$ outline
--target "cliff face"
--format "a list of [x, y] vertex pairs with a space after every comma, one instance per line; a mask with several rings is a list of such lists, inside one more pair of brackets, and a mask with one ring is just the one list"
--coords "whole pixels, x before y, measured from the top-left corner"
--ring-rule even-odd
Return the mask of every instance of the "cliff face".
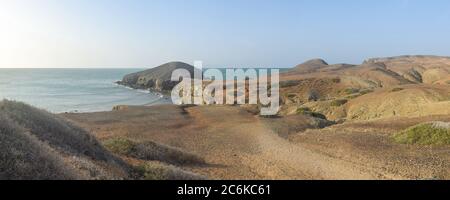
[[175, 82], [171, 81], [172, 72], [177, 69], [184, 69], [188, 70], [191, 74], [193, 79], [194, 72], [198, 70], [191, 65], [181, 62], [170, 62], [154, 68], [139, 72], [130, 74], [124, 76], [123, 80], [118, 82], [119, 84], [131, 87], [137, 89], [149, 89], [157, 91], [169, 91], [180, 82]]

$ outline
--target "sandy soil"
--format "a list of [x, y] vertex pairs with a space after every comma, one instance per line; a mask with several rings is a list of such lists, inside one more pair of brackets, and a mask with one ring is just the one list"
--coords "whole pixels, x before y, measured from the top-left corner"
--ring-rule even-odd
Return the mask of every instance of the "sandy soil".
[[[450, 147], [435, 148], [427, 147], [414, 147], [394, 144], [389, 140], [389, 135], [396, 131], [413, 124], [432, 119], [401, 119], [390, 121], [371, 122], [339, 125], [319, 130], [304, 130], [310, 127], [309, 119], [302, 117], [294, 120], [290, 118], [267, 119], [258, 117], [237, 106], [221, 106], [179, 107], [171, 105], [148, 107], [128, 107], [119, 111], [95, 113], [73, 114], [64, 114], [63, 116], [92, 132], [95, 136], [101, 140], [117, 136], [127, 137], [143, 141], [150, 140], [176, 147], [198, 154], [207, 161], [208, 166], [184, 166], [185, 169], [204, 175], [212, 179], [450, 179]], [[276, 129], [281, 125], [290, 130], [290, 134], [281, 133], [286, 129]], [[438, 119], [450, 122], [450, 116], [443, 116]]]

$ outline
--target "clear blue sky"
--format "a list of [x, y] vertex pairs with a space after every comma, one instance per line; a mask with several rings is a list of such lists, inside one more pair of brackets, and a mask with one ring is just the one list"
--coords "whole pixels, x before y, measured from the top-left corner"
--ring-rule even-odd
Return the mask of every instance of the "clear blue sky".
[[195, 60], [202, 60], [207, 66], [237, 66], [290, 67], [311, 58], [321, 57], [332, 63], [361, 63], [365, 58], [409, 54], [450, 55], [450, 1], [446, 0], [276, 0], [95, 0], [0, 0], [0, 67], [151, 67], [170, 61], [177, 60], [191, 63]]

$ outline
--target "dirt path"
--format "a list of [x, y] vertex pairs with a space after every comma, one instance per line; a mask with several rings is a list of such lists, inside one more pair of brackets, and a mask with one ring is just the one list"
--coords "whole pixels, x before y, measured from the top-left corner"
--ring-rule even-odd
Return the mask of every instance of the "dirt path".
[[[230, 107], [216, 108], [204, 107], [200, 108], [187, 109], [189, 113], [195, 120], [193, 121], [214, 125], [207, 128], [203, 133], [201, 141], [197, 141], [196, 146], [193, 150], [202, 155], [211, 163], [225, 166], [210, 169], [198, 168], [192, 170], [212, 177], [222, 179], [237, 178], [288, 179], [391, 179], [400, 178], [393, 175], [387, 175], [369, 167], [331, 157], [321, 153], [314, 152], [299, 145], [282, 138], [268, 128], [256, 117], [243, 113], [237, 109], [230, 109]], [[215, 148], [209, 148], [212, 144]]]
[[[153, 141], [172, 146], [192, 152], [204, 158], [210, 166], [182, 166], [183, 168], [206, 176], [212, 179], [426, 179], [436, 177], [448, 177], [448, 148], [438, 149], [407, 147], [390, 143], [385, 135], [379, 133], [381, 129], [377, 127], [402, 129], [404, 120], [400, 120], [394, 124], [391, 120], [387, 124], [373, 125], [347, 125], [318, 130], [312, 130], [307, 134], [299, 134], [294, 130], [292, 135], [286, 138], [279, 136], [280, 132], [284, 133], [292, 127], [303, 130], [311, 125], [307, 118], [293, 118], [265, 119], [254, 116], [240, 107], [226, 106], [202, 106], [186, 108], [174, 106], [167, 105], [151, 107], [131, 107], [121, 111], [96, 113], [68, 114], [64, 116], [90, 131], [100, 140], [115, 137], [126, 137], [139, 141]], [[367, 126], [373, 126], [374, 131], [362, 132]]]

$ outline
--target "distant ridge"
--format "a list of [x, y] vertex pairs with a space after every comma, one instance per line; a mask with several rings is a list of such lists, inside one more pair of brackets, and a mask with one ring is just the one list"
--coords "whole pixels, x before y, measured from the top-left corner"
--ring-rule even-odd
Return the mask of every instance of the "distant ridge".
[[321, 59], [314, 59], [298, 65], [285, 73], [284, 74], [285, 79], [297, 79], [301, 77], [327, 76], [340, 77], [343, 79], [351, 79], [354, 83], [358, 82], [365, 86], [370, 85], [377, 87], [382, 87], [415, 83], [438, 84], [447, 84], [450, 80], [450, 57], [427, 55], [402, 55], [402, 56], [371, 58], [364, 61], [361, 65], [339, 64], [331, 65]]
[[404, 60], [423, 59], [449, 59], [450, 61], [450, 57], [448, 56], [444, 56], [426, 55], [404, 55], [400, 56], [384, 57], [370, 58], [365, 60], [364, 63], [369, 63], [384, 62], [396, 60]]
[[285, 73], [282, 73], [280, 78], [282, 87], [283, 99], [285, 103], [284, 112], [288, 113], [295, 113], [299, 105], [303, 105], [314, 111], [325, 115], [327, 119], [338, 120], [367, 120], [394, 117], [416, 117], [428, 115], [449, 115], [450, 63], [450, 57], [417, 55], [402, 56], [379, 58], [369, 58], [360, 65], [338, 64], [328, 64], [321, 59], [314, 59], [298, 65]]

